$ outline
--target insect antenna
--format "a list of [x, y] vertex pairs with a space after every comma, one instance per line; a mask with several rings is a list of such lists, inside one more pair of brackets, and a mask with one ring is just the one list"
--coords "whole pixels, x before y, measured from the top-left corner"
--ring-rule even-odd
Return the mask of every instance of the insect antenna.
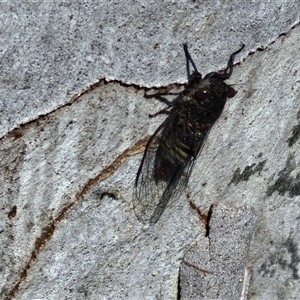
[[[232, 75], [234, 60], [235, 55], [242, 51], [242, 49], [246, 46], [243, 43], [242, 44], [241, 48], [236, 51], [230, 55], [229, 61], [228, 62], [227, 67], [224, 71], [223, 75], [224, 75], [225, 79], [227, 79]], [[229, 69], [229, 73], [228, 71]]]
[[191, 75], [190, 73], [189, 62], [191, 63], [194, 69], [194, 74], [195, 74], [201, 77], [201, 73], [198, 71], [196, 66], [188, 50], [188, 48], [187, 43], [184, 43], [183, 46], [186, 58], [186, 65], [187, 69], [188, 79], [190, 79]]
[[234, 59], [235, 55], [242, 51], [242, 50], [245, 46], [243, 43], [242, 44], [241, 48], [236, 51], [230, 55], [230, 56], [226, 69], [220, 73], [218, 72], [213, 72], [209, 73], [204, 77], [205, 79], [212, 78], [217, 78], [223, 80], [229, 79], [232, 74], [234, 62]]

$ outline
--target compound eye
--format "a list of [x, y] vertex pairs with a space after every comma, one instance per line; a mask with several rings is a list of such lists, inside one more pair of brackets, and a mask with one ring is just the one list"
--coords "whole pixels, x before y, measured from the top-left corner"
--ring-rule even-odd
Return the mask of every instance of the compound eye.
[[203, 100], [207, 98], [208, 96], [209, 98], [209, 93], [207, 89], [203, 88], [201, 88], [195, 92], [195, 95], [198, 99]]
[[235, 89], [231, 87], [228, 87], [227, 96], [227, 97], [231, 98], [235, 96], [237, 92], [236, 90], [235, 92]]

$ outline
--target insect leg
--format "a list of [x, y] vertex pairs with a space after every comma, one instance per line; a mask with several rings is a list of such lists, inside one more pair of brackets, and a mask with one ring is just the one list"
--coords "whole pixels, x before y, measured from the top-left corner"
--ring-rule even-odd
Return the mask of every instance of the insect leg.
[[161, 114], [170, 114], [170, 113], [167, 109], [163, 109], [153, 114], [149, 114], [149, 117], [152, 118], [153, 118]]
[[150, 89], [146, 88], [144, 95], [147, 99], [147, 97], [151, 97], [153, 95], [174, 95], [178, 94], [176, 93], [169, 92], [172, 90], [178, 87], [178, 85], [176, 84], [170, 84], [170, 85], [162, 87], [156, 87], [155, 89], [155, 93], [150, 94], [146, 93], [150, 90], [153, 90], [153, 88]]
[[167, 93], [160, 93], [150, 94], [150, 95], [146, 93], [144, 95], [145, 98], [152, 98], [158, 96], [166, 96], [171, 95], [176, 96], [181, 94], [181, 92], [175, 93], [169, 92]]
[[150, 98], [154, 98], [165, 104], [169, 107], [172, 106], [172, 102], [171, 102], [165, 98], [163, 97], [159, 94], [154, 94], [156, 95], [144, 95], [144, 97], [148, 99]]
[[172, 106], [172, 101], [167, 100], [164, 96], [177, 96], [181, 94], [182, 92], [183, 91], [177, 92], [169, 92], [177, 85], [170, 85], [172, 86], [156, 88], [156, 93], [149, 94], [146, 92], [144, 93], [144, 97], [147, 99], [151, 98], [155, 98], [160, 101], [164, 103], [169, 106]]

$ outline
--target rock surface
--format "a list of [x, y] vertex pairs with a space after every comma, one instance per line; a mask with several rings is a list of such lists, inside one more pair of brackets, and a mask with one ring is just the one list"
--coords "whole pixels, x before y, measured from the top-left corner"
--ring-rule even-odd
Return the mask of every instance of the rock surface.
[[[236, 212], [242, 207], [249, 207], [249, 215], [242, 215], [252, 225], [247, 228], [243, 222], [232, 225], [232, 231], [243, 238], [223, 247], [232, 253], [227, 264], [233, 263], [243, 245], [245, 254], [239, 261], [240, 274], [246, 274], [238, 285], [245, 299], [296, 299], [300, 293], [299, 206], [300, 194], [299, 173], [300, 60], [299, 55], [300, 34], [299, 19], [300, 4], [296, 1], [288, 2], [241, 1], [219, 2], [128, 2], [110, 1], [92, 4], [75, 1], [71, 3], [39, 2], [1, 3], [1, 48], [0, 147], [1, 157], [0, 180], [2, 184], [0, 214], [0, 299], [177, 299], [180, 292], [183, 299], [189, 278], [179, 279], [179, 268], [183, 268], [191, 246], [199, 245], [198, 256], [216, 262], [208, 246], [207, 227], [193, 206], [205, 216], [213, 203], [221, 202], [229, 211]], [[240, 62], [235, 68], [229, 81], [239, 93], [227, 102], [223, 113], [212, 129], [195, 167], [186, 190], [179, 199], [167, 208], [159, 221], [153, 226], [144, 226], [137, 221], [132, 208], [133, 183], [146, 141], [163, 120], [163, 116], [150, 120], [147, 115], [164, 107], [160, 102], [142, 97], [146, 89], [186, 82], [185, 59], [181, 45], [187, 41], [197, 67], [203, 74], [224, 68], [230, 54], [243, 43], [247, 46], [235, 60]], [[219, 294], [205, 292], [203, 299], [216, 298], [233, 290], [230, 269], [215, 269], [214, 274], [224, 283]], [[222, 220], [215, 219], [210, 225], [210, 234], [221, 234]], [[224, 223], [226, 233], [230, 236], [230, 223]]]

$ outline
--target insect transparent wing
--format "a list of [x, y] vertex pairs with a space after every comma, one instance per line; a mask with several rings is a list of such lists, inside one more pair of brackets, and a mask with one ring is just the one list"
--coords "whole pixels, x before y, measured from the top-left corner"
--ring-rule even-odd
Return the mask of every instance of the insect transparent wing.
[[139, 221], [143, 223], [149, 223], [152, 216], [168, 183], [160, 181], [156, 183], [153, 178], [155, 163], [156, 154], [162, 135], [166, 132], [168, 120], [169, 116], [156, 131], [150, 139], [146, 147], [138, 172], [135, 184], [134, 191], [134, 195], [133, 200], [135, 213]]
[[149, 221], [151, 225], [157, 222], [167, 206], [169, 204], [177, 199], [182, 192], [188, 181], [192, 167], [196, 159], [193, 158], [188, 161], [183, 164], [184, 165], [179, 165], [176, 172], [174, 172], [173, 176], [169, 182], [165, 182], [165, 187], [163, 193], [162, 193], [158, 203], [152, 213]]
[[196, 158], [205, 138], [203, 138], [197, 146], [197, 152], [194, 156], [188, 155], [185, 160], [180, 163], [172, 165], [171, 172], [168, 168], [168, 175], [167, 180], [156, 180], [155, 175], [157, 171], [155, 162], [158, 158], [159, 152], [158, 150], [164, 138], [172, 133], [173, 129], [177, 127], [176, 118], [180, 113], [181, 108], [178, 109], [174, 109], [168, 117], [152, 136], [148, 143], [140, 166], [138, 172], [135, 184], [134, 197], [134, 208], [137, 218], [143, 223], [148, 223], [152, 224], [156, 223], [171, 200], [173, 202], [181, 193], [186, 185]]
[[155, 208], [152, 207], [150, 216], [149, 223], [152, 225], [157, 222], [167, 206], [169, 205], [179, 197], [183, 191], [187, 184], [197, 158], [200, 153], [205, 140], [207, 138], [210, 128], [206, 133], [206, 134], [202, 142], [199, 146], [199, 151], [197, 157], [191, 157], [187, 160], [181, 165], [178, 165], [176, 170], [173, 175], [170, 181], [165, 183], [165, 189], [161, 195], [158, 203]]

